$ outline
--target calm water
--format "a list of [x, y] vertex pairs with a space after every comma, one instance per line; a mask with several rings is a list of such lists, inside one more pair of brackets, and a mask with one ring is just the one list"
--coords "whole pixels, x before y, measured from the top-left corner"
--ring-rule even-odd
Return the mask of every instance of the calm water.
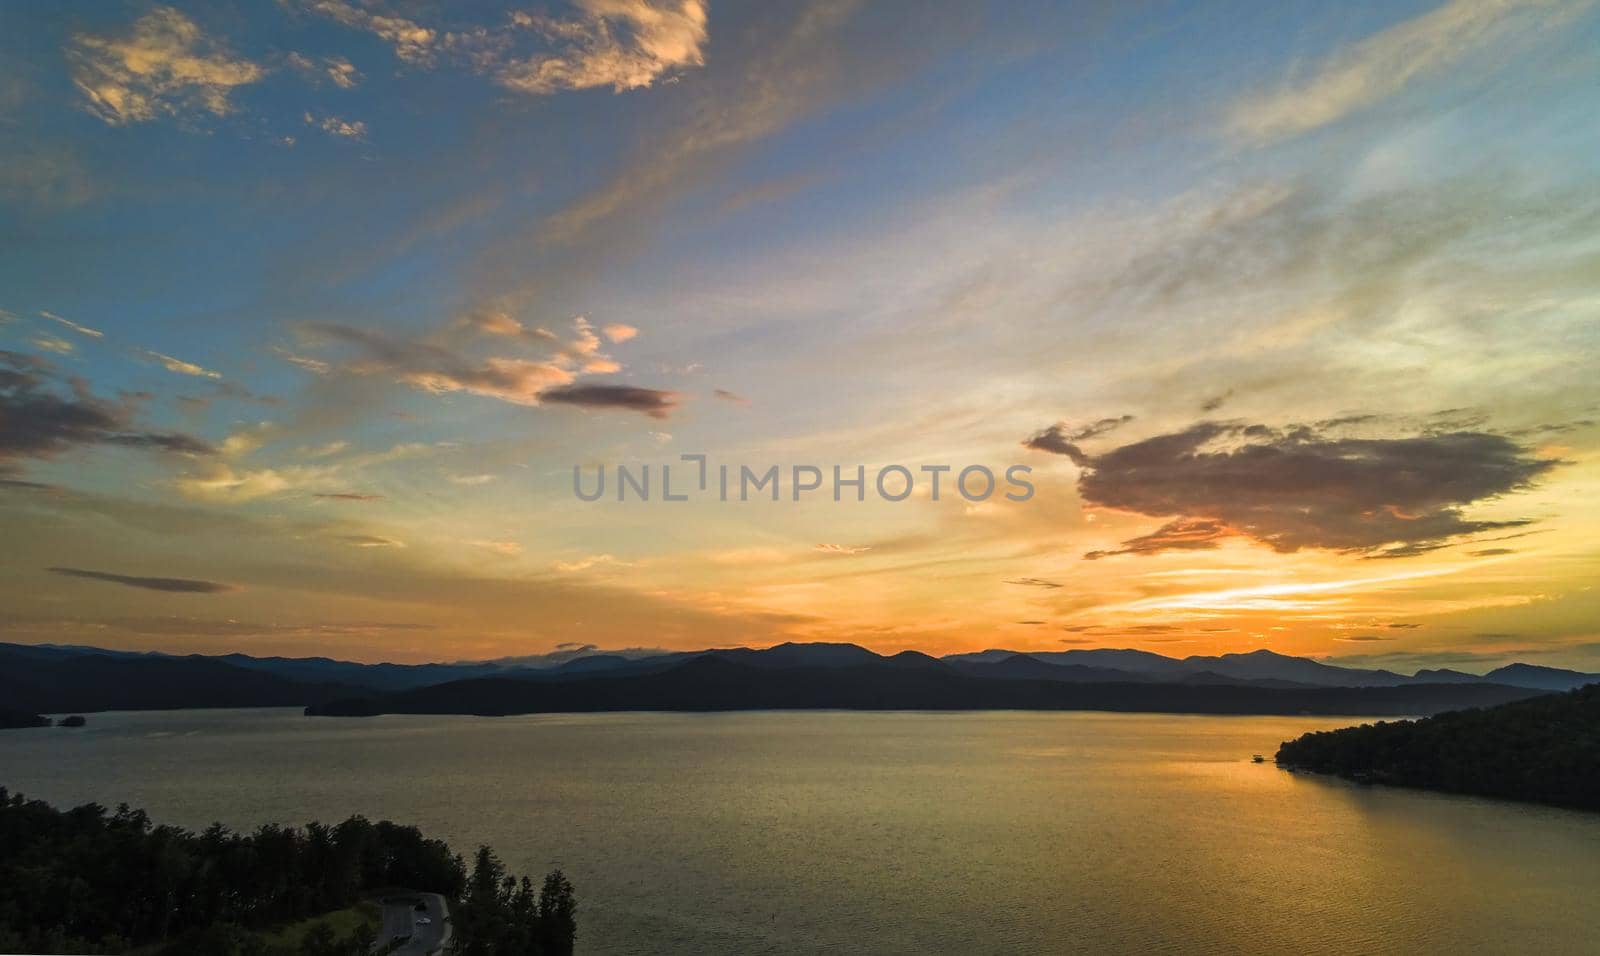
[[1347, 785], [1248, 762], [1297, 733], [1349, 723], [1322, 719], [1081, 714], [760, 713], [725, 715], [600, 715], [499, 718], [384, 717], [371, 720], [307, 719], [290, 710], [93, 714], [85, 731], [0, 731], [0, 783], [59, 804], [129, 801], [162, 821], [198, 827], [217, 819], [236, 828], [363, 815], [415, 823], [463, 851], [490, 842], [514, 870], [541, 873], [559, 863], [579, 887], [582, 953], [1341, 953], [1600, 952], [1600, 816]]

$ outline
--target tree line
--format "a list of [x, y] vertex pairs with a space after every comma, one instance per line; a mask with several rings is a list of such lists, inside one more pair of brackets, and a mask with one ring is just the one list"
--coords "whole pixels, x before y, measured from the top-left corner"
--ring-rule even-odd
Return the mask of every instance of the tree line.
[[1600, 683], [1582, 688], [1489, 708], [1454, 711], [1415, 721], [1381, 722], [1333, 731], [1311, 733], [1283, 744], [1277, 754], [1277, 763], [1288, 767], [1335, 774], [1354, 780], [1534, 802], [1600, 811]]
[[333, 826], [312, 822], [301, 828], [266, 825], [246, 835], [216, 824], [199, 833], [151, 822], [145, 812], [122, 805], [111, 812], [97, 803], [61, 810], [0, 788], [0, 952], [116, 953], [157, 943], [165, 956], [367, 956], [375, 940], [365, 924], [341, 938], [324, 924], [308, 931], [295, 949], [272, 943], [266, 930], [351, 906], [386, 887], [438, 893], [453, 901], [455, 950], [478, 956], [563, 956], [572, 952], [576, 909], [571, 885], [558, 870], [549, 875], [537, 895], [526, 878], [514, 879], [488, 848], [480, 849], [470, 882], [463, 859], [441, 840], [426, 838], [417, 828], [355, 816]]

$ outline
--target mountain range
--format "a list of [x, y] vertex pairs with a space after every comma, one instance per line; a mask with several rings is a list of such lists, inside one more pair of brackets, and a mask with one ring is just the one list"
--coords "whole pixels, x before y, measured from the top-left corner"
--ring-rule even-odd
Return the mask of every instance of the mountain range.
[[631, 709], [697, 710], [806, 707], [937, 709], [1097, 709], [1247, 713], [1415, 714], [1503, 701], [1600, 682], [1600, 675], [1517, 663], [1480, 675], [1428, 669], [1410, 674], [1342, 667], [1269, 651], [1175, 658], [1134, 649], [1095, 649], [1024, 653], [998, 649], [936, 658], [909, 650], [888, 657], [848, 643], [786, 643], [763, 649], [733, 648], [634, 657], [599, 653], [540, 667], [498, 662], [367, 664], [322, 658], [174, 655], [73, 646], [0, 644], [0, 707], [25, 713], [202, 707], [306, 706], [316, 713], [360, 714], [386, 712], [505, 713]]

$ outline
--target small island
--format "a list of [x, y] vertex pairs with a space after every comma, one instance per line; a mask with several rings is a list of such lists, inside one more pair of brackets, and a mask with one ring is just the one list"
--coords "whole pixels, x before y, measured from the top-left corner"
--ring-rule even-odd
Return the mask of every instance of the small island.
[[63, 718], [57, 723], [57, 727], [70, 728], [85, 727], [87, 722], [85, 716], [74, 714]]
[[1486, 708], [1452, 711], [1413, 721], [1381, 722], [1331, 731], [1310, 733], [1282, 745], [1275, 756], [1283, 768], [1333, 774], [1350, 780], [1532, 802], [1586, 810], [1600, 810], [1600, 683], [1574, 690]]

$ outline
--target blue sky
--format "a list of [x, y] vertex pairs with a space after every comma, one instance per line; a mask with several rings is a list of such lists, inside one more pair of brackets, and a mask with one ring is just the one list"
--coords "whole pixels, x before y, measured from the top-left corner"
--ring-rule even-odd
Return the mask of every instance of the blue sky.
[[[1593, 579], [1596, 258], [1598, 16], [1591, 2], [1291, 3], [702, 4], [693, 0], [446, 4], [416, 0], [286, 0], [272, 4], [0, 3], [0, 347], [14, 355], [0, 516], [31, 548], [7, 558], [9, 626], [19, 639], [420, 659], [545, 652], [564, 644], [679, 646], [824, 638], [937, 651], [1100, 642], [1192, 653], [1258, 648], [1415, 664], [1529, 659], [1600, 666]], [[1027, 506], [969, 508], [918, 498], [902, 506], [586, 506], [570, 496], [571, 466], [671, 460], [686, 450], [755, 463], [1029, 463], [1041, 490]], [[1267, 469], [1223, 501], [1183, 469], [1237, 454], [1379, 470], [1370, 481], [1291, 482]], [[1110, 482], [1116, 451], [1208, 422], [1232, 423], [1161, 475], [1180, 490], [1152, 500], [1145, 471]], [[54, 566], [225, 583], [198, 597], [52, 573]], [[1464, 455], [1461, 477], [1417, 498], [1410, 456]], [[1116, 430], [1067, 441], [1091, 422], [1128, 416]], [[1056, 450], [1022, 445], [1058, 422]]]

